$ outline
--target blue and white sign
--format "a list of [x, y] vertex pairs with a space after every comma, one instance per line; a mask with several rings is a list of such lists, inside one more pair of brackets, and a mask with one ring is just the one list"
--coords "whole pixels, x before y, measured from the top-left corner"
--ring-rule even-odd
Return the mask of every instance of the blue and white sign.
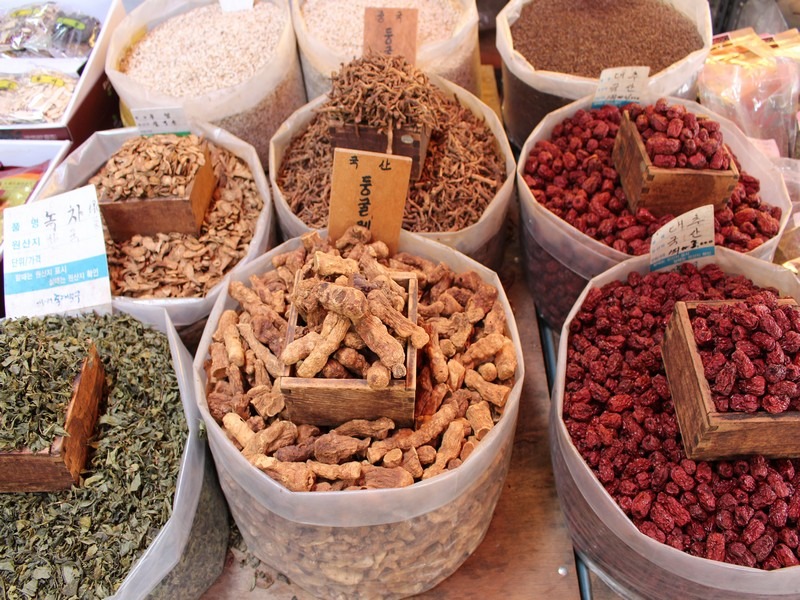
[[704, 205], [680, 215], [665, 225], [652, 236], [650, 248], [650, 271], [662, 270], [684, 262], [692, 262], [698, 267], [711, 262], [715, 253], [714, 236], [714, 210], [712, 205]]
[[111, 305], [111, 291], [102, 222], [94, 185], [84, 187], [39, 201], [4, 210], [4, 283], [6, 315], [10, 317], [37, 316], [54, 313], [109, 312]]

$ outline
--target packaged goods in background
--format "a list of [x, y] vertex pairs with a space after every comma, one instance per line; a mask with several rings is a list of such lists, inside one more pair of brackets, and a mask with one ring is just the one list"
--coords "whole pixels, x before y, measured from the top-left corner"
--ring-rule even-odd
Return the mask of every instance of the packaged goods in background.
[[[166, 232], [150, 236], [136, 235], [126, 240], [117, 241], [107, 238], [112, 293], [123, 305], [154, 304], [165, 307], [176, 326], [181, 327], [197, 323], [208, 315], [227, 275], [262, 253], [273, 241], [272, 203], [266, 178], [254, 148], [221, 129], [200, 123], [192, 125], [192, 134], [186, 138], [208, 146], [217, 185], [199, 234]], [[148, 177], [164, 168], [162, 161], [170, 157], [180, 166], [183, 155], [169, 152], [178, 137], [170, 133], [143, 138], [134, 127], [96, 133], [65, 160], [45, 185], [42, 196], [47, 197], [82, 186], [91, 180], [97, 185], [99, 195], [114, 196], [142, 186], [140, 171], [148, 172]]]
[[[611, 155], [621, 116], [620, 110], [612, 105], [593, 110], [588, 98], [551, 113], [538, 125], [524, 145], [518, 167], [518, 179], [522, 219], [521, 224], [526, 273], [537, 308], [551, 327], [559, 328], [586, 281], [633, 255], [648, 253], [651, 233], [676, 216], [667, 214], [657, 218], [641, 207], [635, 214], [630, 209]], [[667, 139], [668, 120], [666, 115], [671, 105], [683, 115], [703, 115], [715, 122], [714, 143], [707, 146], [713, 157], [720, 148], [719, 136], [739, 164], [740, 176], [728, 205], [715, 213], [715, 242], [771, 261], [791, 212], [791, 202], [782, 179], [773, 163], [759, 151], [734, 124], [695, 103], [668, 97], [663, 103], [664, 115], [641, 117], [666, 126], [658, 138]], [[695, 162], [708, 162], [700, 143], [695, 150]]]
[[[502, 229], [513, 192], [513, 156], [500, 123], [495, 114], [477, 98], [446, 81], [427, 75], [401, 58], [372, 55], [343, 66], [333, 80], [330, 96], [319, 97], [294, 114], [281, 128], [272, 141], [270, 175], [281, 232], [285, 238], [297, 236], [313, 228], [321, 228], [327, 225], [333, 155], [332, 137], [329, 131], [330, 119], [394, 130], [400, 127], [431, 127], [430, 141], [420, 176], [410, 184], [403, 220], [403, 227], [451, 246], [487, 264], [494, 264], [502, 249]], [[398, 89], [398, 94], [384, 94], [383, 89]]]
[[[635, 257], [592, 279], [567, 317], [558, 349], [558, 365], [551, 417], [551, 448], [558, 492], [576, 550], [607, 582], [623, 594], [654, 598], [723, 596], [737, 599], [794, 597], [798, 584], [797, 559], [796, 459], [766, 459], [758, 455], [722, 461], [691, 461], [685, 457], [659, 350], [665, 324], [677, 299], [743, 299], [764, 289], [793, 298], [800, 292], [796, 278], [784, 268], [718, 247], [714, 263], [699, 270], [688, 264], [669, 272], [649, 272], [648, 257]], [[618, 339], [604, 323], [631, 331], [625, 340]], [[621, 448], [613, 458], [612, 446]]]
[[[429, 589], [455, 570], [482, 540], [507, 471], [523, 369], [512, 314], [496, 276], [475, 262], [443, 246], [402, 231], [399, 254], [393, 259], [378, 259], [370, 252], [380, 250], [380, 244], [369, 244], [359, 260], [347, 251], [359, 246], [341, 238], [341, 249], [348, 257], [328, 257], [318, 249], [324, 240], [315, 231], [278, 247], [232, 278], [229, 298], [220, 301], [213, 311], [195, 360], [195, 381], [223, 489], [249, 551], [304, 589], [322, 597], [403, 597]], [[224, 370], [240, 372], [244, 387], [273, 377], [255, 361], [252, 375], [247, 374], [248, 354], [253, 348], [244, 311], [237, 325], [228, 320], [240, 301], [253, 316], [251, 326], [267, 333], [274, 328], [261, 325], [268, 316], [255, 302], [255, 289], [271, 288], [274, 301], [292, 275], [313, 254], [319, 268], [353, 263], [416, 272], [423, 288], [448, 290], [467, 304], [467, 311], [429, 320], [437, 327], [462, 320], [464, 333], [473, 326], [461, 317], [475, 312], [475, 333], [494, 331], [505, 320], [518, 367], [512, 376], [493, 360], [497, 377], [513, 377], [512, 387], [502, 390], [512, 379], [477, 382], [473, 376], [491, 378], [486, 361], [495, 338], [489, 334], [477, 340], [465, 351], [476, 357], [473, 371], [464, 372], [464, 382], [480, 392], [461, 388], [456, 361], [436, 361], [452, 351], [456, 340], [443, 332], [438, 340], [441, 357], [433, 344], [422, 351], [420, 360], [431, 366], [417, 370], [419, 380], [443, 376], [449, 383], [420, 388], [420, 399], [426, 398], [421, 425], [397, 434], [381, 419], [343, 424], [337, 433], [316, 431], [304, 424], [295, 426], [306, 441], [283, 446], [269, 459], [250, 452], [276, 433], [280, 420], [269, 416], [270, 425], [248, 436], [233, 405], [220, 404], [226, 385], [207, 392], [213, 373], [224, 376], [220, 368], [235, 343], [232, 327], [238, 330], [245, 355], [244, 367]], [[460, 442], [464, 421], [449, 418], [462, 397], [495, 393], [505, 406], [492, 405], [488, 421], [481, 421], [473, 408], [465, 415], [480, 443]], [[481, 321], [478, 297], [494, 297], [456, 291], [464, 285], [477, 290], [495, 288], [497, 299]], [[285, 491], [287, 482], [308, 482], [303, 470], [316, 469], [311, 493]], [[280, 352], [280, 334], [261, 338], [253, 353], [264, 359], [263, 347]], [[420, 314], [432, 314], [445, 306], [446, 291], [439, 302], [430, 303], [426, 293], [420, 300]], [[279, 405], [257, 399], [257, 390], [246, 395], [266, 414], [281, 414]], [[215, 419], [219, 418], [241, 434], [246, 447], [235, 444]], [[340, 456], [337, 451], [355, 445], [373, 461]], [[442, 431], [444, 445], [414, 444], [435, 431]], [[259, 390], [275, 400], [281, 382], [271, 382]], [[357, 468], [364, 473], [344, 475], [352, 480], [335, 481], [335, 473]], [[304, 443], [317, 457], [309, 461], [298, 452]], [[408, 469], [418, 469], [424, 481], [416, 482]], [[455, 279], [438, 280], [436, 274], [455, 273]], [[468, 448], [470, 455], [448, 460]], [[247, 458], [255, 461], [266, 472], [260, 472]], [[338, 350], [333, 356], [350, 363]], [[221, 327], [228, 329], [220, 346]], [[261, 427], [249, 415], [246, 423]], [[354, 555], [371, 558], [353, 561]], [[432, 469], [426, 478], [423, 468]]]
[[775, 141], [782, 157], [794, 156], [797, 133], [797, 113], [800, 108], [800, 37], [796, 30], [776, 34], [763, 39], [749, 28], [720, 36], [718, 42], [714, 44], [698, 77], [698, 95], [700, 103], [712, 111], [733, 121], [750, 137]]
[[146, 1], [133, 10], [114, 31], [106, 59], [106, 72], [120, 98], [123, 123], [134, 125], [129, 109], [181, 106], [191, 118], [213, 123], [251, 144], [265, 165], [268, 157], [269, 140], [282, 122], [306, 100], [288, 4], [285, 0], [260, 0], [245, 12], [224, 12], [218, 2], [181, 0], [168, 2]]
[[111, 33], [124, 14], [122, 2], [109, 0], [84, 0], [78, 3], [67, 0], [63, 2], [6, 2], [0, 12], [0, 115], [0, 138], [43, 140], [68, 139], [79, 145], [96, 130], [112, 126], [116, 108], [103, 67]]
[[[2, 324], [4, 358], [7, 368], [2, 399], [8, 429], [17, 436], [38, 425], [31, 410], [20, 412], [14, 408], [21, 397], [27, 404], [50, 405], [54, 380], [64, 375], [89, 339], [96, 345], [106, 372], [108, 390], [93, 437], [87, 461], [78, 486], [60, 493], [0, 494], [5, 560], [0, 562], [4, 592], [11, 597], [141, 598], [145, 594], [167, 598], [178, 589], [184, 598], [197, 598], [221, 572], [228, 537], [227, 514], [218, 485], [206, 467], [206, 446], [199, 436], [196, 405], [188, 403], [186, 369], [191, 360], [162, 308], [139, 311], [137, 316], [115, 311], [114, 315], [54, 316], [5, 320]], [[196, 534], [202, 534], [202, 549], [198, 553]], [[29, 364], [29, 355], [34, 354], [36, 363]], [[182, 557], [191, 557], [192, 563], [181, 562]], [[195, 521], [202, 514], [204, 525]]]
[[511, 0], [498, 15], [496, 45], [502, 59], [503, 115], [511, 143], [520, 148], [533, 128], [549, 113], [574, 100], [595, 93], [601, 69], [621, 66], [640, 65], [650, 67], [649, 89], [654, 96], [675, 96], [691, 98], [695, 95], [695, 80], [711, 44], [711, 23], [708, 4], [682, 0], [626, 0], [622, 2], [612, 0], [569, 2], [562, 0]]
[[379, 0], [360, 0], [343, 4], [334, 0], [291, 0], [292, 17], [294, 21], [306, 90], [310, 101], [329, 90], [331, 76], [344, 64], [362, 56], [365, 7], [412, 8], [418, 10], [417, 54], [415, 63], [421, 70], [438, 75], [477, 95], [480, 91], [480, 54], [478, 34], [478, 13], [474, 0]]

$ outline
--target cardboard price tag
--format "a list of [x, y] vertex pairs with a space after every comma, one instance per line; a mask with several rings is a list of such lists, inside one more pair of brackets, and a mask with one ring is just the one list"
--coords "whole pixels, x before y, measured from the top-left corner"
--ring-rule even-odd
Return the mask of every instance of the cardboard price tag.
[[108, 267], [102, 223], [94, 185], [88, 185], [72, 191], [18, 207], [8, 208], [4, 213], [4, 280], [6, 313], [8, 317], [37, 316], [54, 313], [75, 313], [93, 310], [100, 312], [110, 311], [111, 297]]
[[177, 107], [157, 108], [149, 108], [131, 109], [131, 114], [137, 127], [142, 135], [164, 134], [171, 133], [178, 134], [189, 133], [190, 127], [185, 112], [182, 108]]
[[408, 189], [412, 160], [408, 157], [356, 150], [337, 148], [334, 152], [334, 158], [328, 230], [331, 239], [336, 240], [352, 225], [361, 225], [371, 230], [373, 239], [385, 242], [392, 253], [396, 253]]
[[386, 8], [366, 7], [365, 12], [363, 53], [367, 55], [370, 51], [390, 55], [401, 55], [411, 64], [415, 64], [416, 58], [418, 9], [406, 8]]
[[712, 205], [705, 205], [689, 211], [677, 217], [665, 225], [652, 236], [650, 247], [650, 271], [661, 270], [685, 262], [692, 262], [698, 267], [710, 262], [715, 253], [714, 236], [714, 210]]
[[591, 108], [598, 108], [608, 104], [620, 106], [635, 102], [641, 103], [647, 92], [650, 68], [646, 66], [630, 66], [604, 69], [601, 73], [598, 86], [595, 92]]

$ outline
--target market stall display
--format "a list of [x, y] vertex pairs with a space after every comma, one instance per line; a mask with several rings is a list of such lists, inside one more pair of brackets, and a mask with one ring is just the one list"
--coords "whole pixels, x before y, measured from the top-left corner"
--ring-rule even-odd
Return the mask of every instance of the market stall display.
[[[236, 522], [251, 552], [286, 575], [303, 588], [321, 596], [402, 597], [428, 589], [452, 573], [475, 548], [486, 532], [507, 468], [522, 379], [521, 356], [513, 317], [496, 276], [476, 263], [443, 246], [403, 233], [398, 255], [388, 257], [385, 245], [371, 242], [360, 227], [336, 241], [341, 257], [316, 231], [277, 247], [230, 281], [228, 298], [220, 299], [210, 318], [195, 359], [196, 386], [221, 482]], [[377, 297], [399, 293], [384, 275], [392, 270], [415, 274], [420, 285], [419, 322], [404, 333], [422, 347], [417, 357], [417, 396], [414, 428], [398, 429], [391, 419], [354, 420], [332, 428], [291, 422], [284, 418], [280, 378], [290, 354], [304, 356], [302, 366], [314, 372], [320, 364], [340, 378], [346, 368], [371, 382], [372, 376], [358, 367], [375, 368], [374, 351], [387, 374], [404, 377], [401, 359], [386, 350], [397, 343], [383, 323], [392, 322], [373, 305]], [[281, 299], [307, 309], [309, 323], [323, 323], [324, 342], [316, 343], [310, 354], [295, 346], [284, 346], [286, 323], [277, 312]], [[296, 273], [337, 272], [356, 267], [336, 285], [309, 278], [293, 287]], [[349, 279], [368, 293], [367, 312], [360, 313], [352, 300], [359, 290], [344, 283]], [[351, 351], [365, 343], [372, 350], [358, 358]], [[371, 558], [354, 563], [354, 553]], [[350, 322], [358, 335], [346, 333]], [[405, 325], [390, 326], [395, 335]]]
[[[106, 242], [113, 295], [126, 305], [138, 303], [158, 304], [166, 308], [176, 326], [188, 326], [207, 316], [221, 289], [223, 279], [240, 265], [245, 264], [263, 252], [272, 242], [272, 205], [267, 182], [254, 148], [226, 132], [205, 124], [193, 125], [191, 135], [183, 137], [167, 134], [144, 137], [134, 128], [98, 132], [66, 159], [45, 186], [43, 198], [91, 183], [96, 185], [98, 198], [145, 193], [146, 188], [179, 190], [182, 181], [178, 172], [190, 155], [180, 147], [188, 144], [198, 152], [208, 152], [217, 184], [198, 235], [170, 231], [170, 219], [159, 223], [166, 230], [152, 235], [135, 235], [129, 238], [115, 240], [108, 236]], [[158, 172], [157, 184], [151, 184], [149, 178]]]
[[0, 9], [0, 121], [0, 137], [34, 139], [69, 139], [79, 144], [99, 127], [112, 126], [113, 103], [104, 88], [103, 64], [111, 33], [124, 14], [121, 2], [109, 0], [85, 0], [78, 3], [66, 0], [62, 2], [13, 2]]
[[[147, 593], [166, 598], [178, 588], [188, 597], [196, 597], [212, 583], [222, 568], [228, 534], [227, 515], [217, 483], [205, 473], [207, 445], [200, 439], [196, 405], [190, 401], [187, 374], [190, 359], [163, 309], [145, 309], [134, 314], [116, 311], [112, 315], [56, 316], [2, 321], [4, 363], [8, 370], [3, 392], [4, 438], [28, 438], [36, 428], [47, 437], [59, 428], [47, 415], [64, 400], [53, 393], [61, 374], [68, 379], [77, 358], [90, 341], [95, 344], [106, 373], [107, 399], [102, 405], [84, 470], [78, 483], [68, 491], [44, 493], [0, 493], [1, 535], [6, 542], [4, 560], [0, 561], [4, 594], [30, 597], [135, 598]], [[38, 406], [38, 411], [14, 409], [20, 402]], [[202, 551], [197, 552], [196, 536], [202, 537]], [[35, 353], [38, 364], [28, 364], [28, 357]]]
[[375, 54], [344, 65], [333, 80], [330, 95], [318, 98], [294, 114], [281, 128], [272, 140], [270, 158], [270, 175], [280, 230], [285, 238], [295, 237], [313, 228], [323, 228], [327, 225], [333, 152], [330, 119], [360, 126], [369, 125], [391, 132], [401, 127], [430, 128], [430, 139], [419, 179], [410, 183], [403, 221], [403, 228], [444, 243], [490, 266], [497, 258], [502, 245], [502, 228], [514, 191], [513, 171], [514, 159], [499, 120], [489, 108], [472, 95], [448, 82], [428, 76], [401, 58]]
[[[596, 109], [591, 109], [591, 101], [587, 97], [549, 115], [534, 130], [523, 148], [517, 174], [522, 216], [523, 246], [532, 293], [542, 315], [551, 326], [558, 328], [588, 279], [633, 255], [648, 253], [651, 234], [676, 216], [669, 213], [656, 216], [646, 209], [632, 210], [613, 157], [614, 145], [622, 118], [621, 110], [611, 105]], [[649, 138], [644, 143], [662, 155], [657, 160], [685, 161], [684, 166], [706, 167], [719, 161], [722, 166], [728, 153], [731, 161], [738, 165], [739, 178], [727, 206], [715, 212], [715, 243], [768, 260], [772, 258], [791, 211], [791, 203], [785, 186], [775, 167], [733, 124], [692, 102], [670, 98], [637, 107], [629, 112], [640, 134]], [[669, 123], [676, 118], [683, 123], [677, 138], [670, 138]], [[689, 130], [697, 132], [697, 137], [688, 138]], [[651, 119], [662, 132], [650, 126]], [[708, 118], [698, 120], [697, 114]]]
[[291, 0], [292, 17], [297, 38], [306, 90], [309, 101], [329, 91], [331, 76], [344, 65], [362, 56], [364, 32], [364, 8], [369, 7], [383, 7], [397, 9], [414, 9], [418, 10], [417, 55], [409, 60], [426, 72], [435, 74], [478, 95], [480, 90], [479, 63], [478, 15], [475, 0], [360, 0], [343, 4], [334, 0]]
[[306, 100], [287, 0], [260, 0], [244, 13], [223, 11], [220, 3], [211, 1], [173, 0], [166, 3], [154, 0], [144, 2], [129, 14], [115, 30], [110, 43], [105, 66], [106, 72], [120, 98], [123, 123], [134, 125], [130, 109], [181, 106], [189, 117], [213, 123], [251, 144], [266, 165], [270, 138], [285, 119]]
[[655, 96], [678, 96], [690, 98], [694, 95], [695, 80], [711, 45], [711, 20], [707, 3], [684, 0], [616, 0], [566, 2], [562, 0], [511, 0], [497, 16], [496, 47], [502, 58], [503, 116], [512, 144], [520, 148], [532, 130], [547, 114], [577, 99], [595, 93], [603, 68], [637, 65], [649, 66], [650, 70], [649, 90]]
[[593, 279], [578, 299], [562, 330], [551, 416], [551, 448], [558, 491], [576, 549], [616, 589], [647, 598], [726, 596], [732, 598], [788, 598], [796, 595], [798, 581], [796, 548], [797, 530], [796, 459], [769, 459], [756, 455], [714, 461], [686, 459], [659, 348], [674, 305], [679, 300], [744, 299], [766, 289], [797, 298], [799, 282], [786, 269], [719, 247], [712, 264], [699, 269], [687, 263], [670, 272], [649, 272], [648, 256], [629, 260]]

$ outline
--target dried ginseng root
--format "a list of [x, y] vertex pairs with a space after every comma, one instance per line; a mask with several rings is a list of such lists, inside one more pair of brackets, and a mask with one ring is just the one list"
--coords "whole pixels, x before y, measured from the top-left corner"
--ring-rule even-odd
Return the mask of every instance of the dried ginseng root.
[[[315, 232], [304, 235], [302, 248], [273, 258], [274, 270], [250, 277], [250, 286], [233, 281], [229, 292], [240, 306], [222, 313], [205, 362], [209, 411], [249, 462], [294, 492], [403, 487], [459, 466], [500, 419], [514, 382], [518, 361], [497, 289], [472, 272], [456, 274], [448, 267], [403, 252], [391, 257], [385, 244], [371, 241], [369, 230], [355, 226], [333, 244]], [[405, 376], [404, 348], [407, 340], [418, 351], [415, 427], [399, 429], [391, 419], [352, 420], [332, 429], [288, 421], [279, 381], [286, 364], [294, 364], [301, 377], [365, 378], [370, 386], [380, 387]], [[390, 275], [398, 272], [415, 273], [419, 285], [418, 322], [414, 323], [401, 314], [405, 291]], [[287, 317], [292, 307], [304, 318], [303, 331], [286, 347]]]
[[110, 198], [181, 195], [206, 146], [210, 156], [217, 183], [199, 235], [171, 232], [148, 236], [137, 235], [117, 244], [107, 234], [106, 242], [113, 295], [141, 298], [203, 297], [246, 255], [264, 204], [248, 164], [228, 150], [195, 135], [183, 136], [164, 134], [147, 137], [135, 137], [125, 142], [89, 182], [97, 185], [98, 196]]
[[497, 140], [485, 122], [429, 81], [427, 76], [400, 57], [372, 54], [347, 64], [333, 77], [331, 98], [318, 108], [318, 113], [303, 132], [293, 139], [286, 151], [277, 175], [277, 183], [293, 212], [309, 227], [321, 228], [327, 225], [330, 198], [333, 151], [329, 130], [330, 119], [351, 124], [373, 126], [390, 136], [393, 128], [431, 128], [431, 137], [419, 179], [410, 186], [403, 219], [403, 228], [414, 232], [436, 232], [459, 231], [477, 222], [506, 179], [505, 162]]

